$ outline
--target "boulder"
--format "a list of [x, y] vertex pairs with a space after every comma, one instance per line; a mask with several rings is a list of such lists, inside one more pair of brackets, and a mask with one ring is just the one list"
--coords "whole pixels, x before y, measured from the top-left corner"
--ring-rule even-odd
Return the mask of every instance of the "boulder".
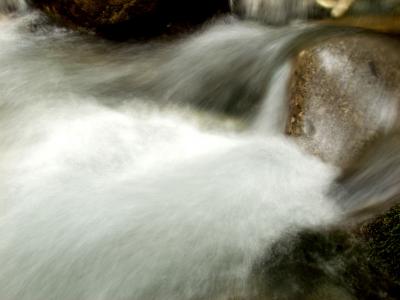
[[399, 127], [400, 87], [400, 42], [396, 39], [381, 35], [369, 33], [361, 33], [330, 38], [299, 53], [295, 61], [295, 66], [290, 86], [289, 109], [289, 116], [285, 132], [290, 135], [305, 149], [309, 152], [319, 156], [325, 161], [346, 168], [362, 151], [366, 144], [372, 140], [381, 132], [393, 128]]
[[229, 5], [227, 0], [197, 0], [193, 1], [175, 0], [65, 0], [31, 0], [34, 5], [42, 10], [48, 15], [61, 23], [76, 28], [93, 30], [108, 37], [114, 38], [125, 37], [145, 37], [178, 31], [181, 32], [198, 24], [219, 13], [228, 11]]

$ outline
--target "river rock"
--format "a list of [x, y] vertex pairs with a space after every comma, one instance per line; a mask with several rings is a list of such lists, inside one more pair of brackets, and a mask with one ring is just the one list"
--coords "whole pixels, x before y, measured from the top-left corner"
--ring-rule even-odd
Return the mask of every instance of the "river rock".
[[135, 37], [150, 36], [162, 33], [168, 33], [172, 31], [182, 31], [204, 21], [216, 14], [227, 11], [229, 7], [228, 0], [206, 0], [200, 1], [168, 0], [32, 0], [33, 4], [44, 11], [51, 17], [62, 23], [75, 27], [93, 30], [110, 37]]
[[[369, 242], [345, 228], [312, 228], [302, 230], [296, 233], [289, 234], [277, 240], [270, 248], [266, 249], [265, 253], [253, 267], [252, 277], [255, 289], [262, 299], [275, 299], [298, 300], [336, 299], [351, 300], [362, 299], [393, 300], [398, 299], [399, 285], [397, 278], [387, 272], [387, 267], [381, 267], [380, 262], [373, 253], [373, 248], [381, 246], [386, 237], [383, 233], [383, 238], [378, 244], [374, 240]], [[394, 259], [393, 264], [398, 263], [395, 251], [391, 250], [383, 251], [391, 256], [385, 260]]]
[[309, 152], [319, 156], [326, 161], [342, 167], [347, 167], [361, 151], [368, 142], [374, 139], [378, 133], [399, 126], [400, 88], [400, 42], [396, 39], [376, 34], [363, 34], [362, 33], [330, 38], [301, 52], [295, 60], [295, 66], [291, 82], [289, 102], [290, 110], [286, 130], [301, 146]]
[[387, 274], [396, 281], [397, 285], [400, 285], [400, 205], [397, 205], [380, 216], [365, 224], [360, 229], [360, 234], [369, 246], [369, 256], [371, 261], [380, 266], [385, 272]]

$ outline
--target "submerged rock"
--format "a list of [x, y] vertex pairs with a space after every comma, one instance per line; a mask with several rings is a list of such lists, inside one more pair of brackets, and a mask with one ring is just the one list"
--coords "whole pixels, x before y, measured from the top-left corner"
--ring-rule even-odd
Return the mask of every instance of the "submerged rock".
[[372, 34], [353, 34], [347, 36], [335, 37], [301, 52], [296, 59], [290, 94], [290, 112], [286, 130], [288, 134], [294, 137], [300, 145], [310, 152], [319, 156], [324, 160], [342, 167], [348, 166], [360, 152], [369, 140], [373, 140], [377, 133], [399, 125], [400, 81], [400, 41], [384, 36]]
[[386, 213], [361, 226], [360, 231], [361, 236], [364, 238], [369, 247], [369, 256], [371, 261], [377, 265], [379, 265], [390, 277], [394, 279], [397, 284], [400, 285], [400, 205], [396, 205]]
[[344, 299], [348, 300], [359, 299], [396, 299], [400, 288], [396, 278], [388, 274], [385, 269], [382, 269], [376, 260], [371, 260], [371, 250], [377, 245], [369, 244], [349, 231], [342, 229], [306, 229], [294, 234], [290, 234], [277, 241], [274, 245], [266, 250], [264, 256], [254, 265], [252, 278], [259, 295], [268, 299], [302, 300], [325, 299]]
[[388, 134], [381, 134], [377, 141], [368, 146], [364, 154], [338, 179], [338, 183], [346, 193], [338, 193], [337, 198], [346, 213], [337, 223], [324, 228], [307, 228], [288, 234], [274, 243], [254, 265], [252, 275], [252, 282], [256, 291], [268, 299], [302, 300], [325, 299], [373, 299], [391, 300], [397, 299], [400, 292], [400, 188], [399, 184], [400, 160], [400, 133], [395, 131]]
[[145, 37], [163, 33], [170, 33], [176, 31], [182, 31], [202, 22], [216, 14], [228, 11], [228, 0], [185, 1], [181, 0], [98, 0], [32, 0], [33, 4], [41, 9], [51, 17], [64, 24], [76, 27], [93, 30], [99, 33], [113, 38], [124, 37]]

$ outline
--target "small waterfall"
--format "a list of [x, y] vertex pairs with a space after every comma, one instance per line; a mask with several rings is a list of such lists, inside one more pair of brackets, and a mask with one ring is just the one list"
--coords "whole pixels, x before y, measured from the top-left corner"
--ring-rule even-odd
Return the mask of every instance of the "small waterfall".
[[[214, 24], [186, 39], [172, 44], [116, 44], [73, 33], [47, 25], [29, 27], [38, 16], [27, 14], [0, 25], [0, 299], [13, 300], [81, 300], [108, 299], [117, 300], [260, 299], [260, 295], [254, 295], [251, 273], [255, 264], [268, 247], [290, 232], [331, 224], [341, 217], [342, 211], [328, 192], [337, 175], [336, 169], [301, 151], [296, 144], [281, 133], [284, 114], [283, 100], [290, 71], [288, 58], [310, 41], [338, 33], [337, 29], [300, 26], [275, 29], [233, 19]], [[21, 2], [1, 1], [4, 8]]]
[[230, 0], [232, 11], [247, 19], [255, 19], [270, 24], [285, 24], [298, 19], [306, 19], [322, 13], [324, 13], [322, 8], [316, 4], [316, 0]]
[[262, 105], [259, 112], [254, 121], [253, 125], [254, 131], [262, 132], [266, 134], [274, 134], [281, 135], [285, 130], [286, 122], [288, 115], [286, 107], [288, 106], [288, 93], [290, 76], [292, 71], [292, 66], [290, 62], [286, 62], [281, 68], [279, 68], [270, 81], [268, 91], [262, 102]]
[[26, 17], [11, 19], [0, 31], [0, 65], [0, 151], [0, 198], [2, 210], [0, 224], [0, 298], [9, 300], [78, 299], [227, 299], [232, 296], [252, 297], [252, 290], [247, 288], [252, 265], [265, 248], [286, 232], [300, 227], [326, 224], [337, 218], [336, 205], [325, 195], [337, 171], [298, 150], [297, 146], [283, 136], [229, 126], [230, 119], [239, 120], [263, 101], [270, 79], [292, 48], [289, 43], [304, 29], [271, 30], [249, 23], [219, 24], [173, 46], [153, 45], [154, 50], [136, 45], [101, 42], [56, 29], [40, 27], [35, 33], [26, 29]]

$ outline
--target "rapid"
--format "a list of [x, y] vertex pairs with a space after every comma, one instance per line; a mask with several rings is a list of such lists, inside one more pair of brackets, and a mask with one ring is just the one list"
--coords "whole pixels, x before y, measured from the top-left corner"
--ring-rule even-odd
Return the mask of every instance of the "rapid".
[[116, 43], [77, 33], [49, 24], [39, 12], [29, 10], [23, 1], [0, 1], [0, 300], [53, 300], [265, 299], [252, 286], [252, 272], [255, 263], [275, 241], [285, 234], [305, 228], [325, 227], [342, 218], [344, 211], [330, 192], [339, 173], [338, 169], [304, 152], [284, 134], [285, 110], [285, 90], [288, 80], [290, 55], [312, 37], [318, 38], [320, 29], [306, 26], [297, 26], [274, 29], [254, 23], [230, 18], [208, 25], [195, 34], [172, 43]]

